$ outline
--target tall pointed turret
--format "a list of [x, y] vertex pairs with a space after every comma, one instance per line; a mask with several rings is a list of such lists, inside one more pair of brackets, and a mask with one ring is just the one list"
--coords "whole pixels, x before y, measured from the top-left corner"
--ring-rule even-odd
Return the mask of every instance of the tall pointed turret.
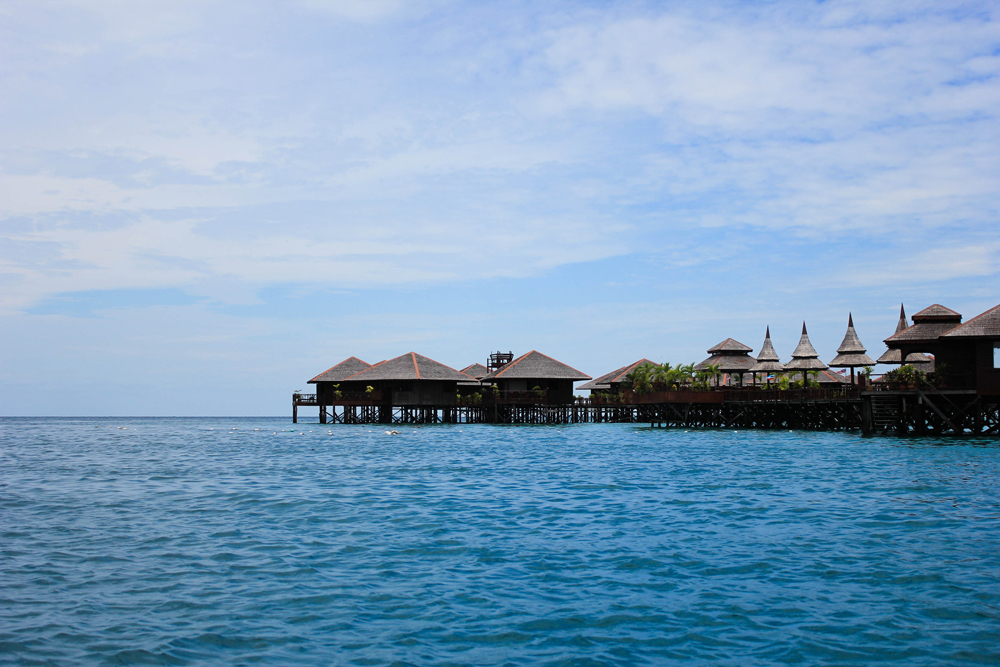
[[826, 364], [819, 360], [819, 356], [809, 339], [805, 323], [803, 322], [802, 332], [799, 343], [792, 355], [791, 361], [785, 364], [785, 370], [798, 370], [802, 371], [804, 385], [807, 384], [807, 372], [813, 370], [821, 371], [829, 368]]
[[[901, 353], [899, 349], [890, 348], [878, 358], [877, 363], [899, 365], [903, 363]], [[934, 360], [925, 354], [916, 352], [907, 355], [906, 363], [913, 364], [924, 364], [923, 368], [929, 367]], [[903, 304], [901, 302], [900, 311], [900, 317], [898, 321], [894, 335], [898, 334], [909, 327], [905, 313]]]
[[772, 344], [768, 326], [766, 330], [765, 340], [758, 355], [756, 363], [748, 369], [755, 375], [759, 372], [767, 373], [784, 371], [785, 367], [781, 362]]
[[[866, 350], [855, 332], [852, 314], [849, 313], [849, 320], [846, 334], [838, 350], [838, 354], [830, 363], [830, 367], [849, 367], [851, 371], [851, 381], [854, 385], [855, 377], [855, 367], [872, 366], [876, 363], [866, 354]], [[901, 320], [905, 322], [905, 315], [901, 314]]]

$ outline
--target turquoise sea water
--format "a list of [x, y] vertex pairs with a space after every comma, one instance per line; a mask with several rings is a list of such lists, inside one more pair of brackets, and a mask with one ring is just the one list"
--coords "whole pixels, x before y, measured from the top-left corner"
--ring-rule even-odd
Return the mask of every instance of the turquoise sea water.
[[0, 664], [559, 665], [995, 664], [1000, 658], [1000, 441], [869, 438], [833, 433], [656, 430], [634, 425], [397, 427], [397, 437], [378, 427], [291, 425], [284, 419], [0, 419]]

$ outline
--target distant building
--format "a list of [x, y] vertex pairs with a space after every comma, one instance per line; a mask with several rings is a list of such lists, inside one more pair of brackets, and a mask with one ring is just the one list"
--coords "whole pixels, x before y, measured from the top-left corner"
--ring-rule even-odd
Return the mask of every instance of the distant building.
[[532, 351], [503, 364], [500, 368], [492, 371], [482, 378], [483, 384], [495, 384], [501, 392], [528, 392], [537, 388], [546, 392], [547, 404], [560, 405], [574, 403], [574, 382], [593, 378], [563, 363], [536, 351]]

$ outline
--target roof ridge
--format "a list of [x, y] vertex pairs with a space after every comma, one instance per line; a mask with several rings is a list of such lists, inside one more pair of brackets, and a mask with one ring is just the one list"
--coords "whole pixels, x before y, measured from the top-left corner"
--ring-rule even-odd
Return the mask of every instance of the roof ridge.
[[411, 351], [410, 355], [413, 363], [415, 372], [418, 380], [421, 379], [419, 366], [416, 359], [416, 352]]

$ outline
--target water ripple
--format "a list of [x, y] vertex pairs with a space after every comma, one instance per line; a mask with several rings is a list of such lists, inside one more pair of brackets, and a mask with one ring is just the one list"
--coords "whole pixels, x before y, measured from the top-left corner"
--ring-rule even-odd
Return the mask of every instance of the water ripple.
[[375, 428], [291, 426], [280, 419], [0, 419], [0, 664], [243, 664], [471, 665], [856, 664], [994, 664], [1000, 660], [999, 447], [997, 441], [864, 439], [845, 434], [661, 430], [621, 425], [554, 427], [402, 427], [394, 438]]

